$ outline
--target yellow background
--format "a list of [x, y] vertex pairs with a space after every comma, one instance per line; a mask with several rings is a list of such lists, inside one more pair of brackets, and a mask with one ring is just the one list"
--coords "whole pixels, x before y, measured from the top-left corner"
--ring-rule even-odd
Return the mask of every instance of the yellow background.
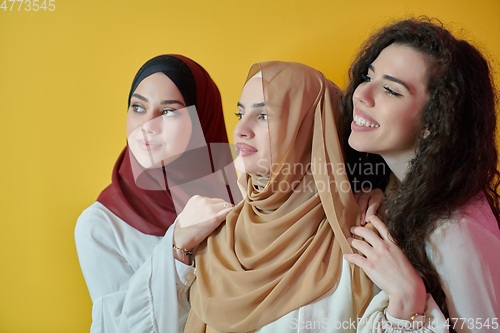
[[420, 0], [264, 1], [260, 0], [162, 1], [77, 1], [55, 0], [56, 11], [18, 11], [18, 1], [12, 11], [0, 9], [0, 142], [1, 148], [0, 189], [0, 332], [88, 332], [91, 320], [91, 302], [78, 264], [73, 235], [76, 220], [82, 210], [89, 206], [108, 183], [115, 160], [126, 143], [125, 124], [128, 92], [135, 73], [147, 59], [162, 53], [179, 53], [190, 57], [204, 66], [218, 85], [222, 95], [230, 138], [236, 121], [235, 106], [248, 69], [255, 61], [282, 60], [303, 62], [324, 72], [326, 76], [342, 87], [345, 83], [347, 69], [362, 41], [377, 28], [388, 22], [411, 15], [427, 15], [440, 18], [454, 32], [472, 41], [486, 51], [493, 63], [497, 82], [500, 82], [500, 1], [440, 0]]

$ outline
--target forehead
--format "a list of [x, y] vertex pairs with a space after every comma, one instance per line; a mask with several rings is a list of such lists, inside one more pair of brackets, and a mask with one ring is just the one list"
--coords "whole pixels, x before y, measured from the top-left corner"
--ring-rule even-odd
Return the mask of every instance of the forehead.
[[405, 82], [413, 89], [418, 90], [422, 89], [422, 84], [425, 88], [428, 62], [427, 64], [427, 56], [423, 53], [409, 46], [393, 44], [382, 50], [382, 51], [372, 64], [374, 71], [378, 75], [389, 75]]
[[245, 104], [252, 104], [258, 102], [264, 102], [263, 83], [262, 78], [258, 77], [254, 77], [247, 82], [244, 86], [242, 90], [239, 102], [244, 106], [248, 106]]
[[172, 80], [168, 76], [161, 72], [157, 72], [145, 78], [140, 82], [135, 91], [136, 92], [161, 94], [170, 95], [180, 95], [180, 91]]

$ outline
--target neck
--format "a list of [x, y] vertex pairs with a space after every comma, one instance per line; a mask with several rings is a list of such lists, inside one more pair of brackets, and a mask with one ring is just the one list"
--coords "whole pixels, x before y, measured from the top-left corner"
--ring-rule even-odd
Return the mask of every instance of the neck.
[[413, 150], [406, 152], [395, 155], [382, 155], [385, 161], [399, 182], [399, 183], [403, 181], [406, 174], [408, 170], [408, 165], [410, 161], [415, 157], [415, 153]]

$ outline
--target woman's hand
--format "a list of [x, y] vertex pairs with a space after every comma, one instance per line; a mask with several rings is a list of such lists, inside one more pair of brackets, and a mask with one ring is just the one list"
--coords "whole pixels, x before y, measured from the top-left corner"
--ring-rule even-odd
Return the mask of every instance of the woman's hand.
[[[215, 198], [210, 198], [194, 195], [187, 203], [182, 213], [179, 217], [174, 230], [173, 243], [178, 248], [190, 250], [195, 248], [225, 220], [226, 216], [234, 207], [229, 203], [221, 199]], [[188, 264], [188, 258], [178, 251], [174, 251], [174, 258]]]
[[388, 294], [389, 298], [389, 305], [387, 310], [390, 315], [399, 319], [408, 319], [413, 315], [417, 313], [424, 313], [426, 301], [426, 291], [425, 286], [421, 277], [401, 250], [391, 239], [387, 228], [383, 222], [375, 215], [371, 215], [366, 218], [375, 228], [379, 232], [380, 236], [368, 228], [360, 227], [352, 227], [351, 232], [355, 235], [362, 237], [365, 240], [360, 240], [349, 237], [348, 241], [351, 246], [361, 252], [364, 256], [357, 254], [345, 254], [344, 258], [348, 261], [359, 266], [376, 285]]
[[384, 201], [385, 197], [384, 192], [380, 189], [377, 188], [369, 191], [361, 191], [354, 193], [354, 197], [361, 211], [360, 220], [361, 225], [364, 226], [368, 221], [368, 217], [372, 215], [376, 215], [377, 211]]

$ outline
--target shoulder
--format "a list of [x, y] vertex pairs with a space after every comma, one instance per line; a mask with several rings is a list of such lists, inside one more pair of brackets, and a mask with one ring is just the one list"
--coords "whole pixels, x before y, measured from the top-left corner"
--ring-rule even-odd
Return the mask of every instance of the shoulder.
[[145, 234], [131, 226], [128, 223], [117, 216], [105, 206], [99, 202], [95, 202], [85, 210], [81, 214], [77, 221], [74, 234], [77, 250], [107, 252], [117, 252], [131, 261], [138, 264], [144, 260], [151, 252], [154, 247], [162, 237]]
[[443, 242], [446, 243], [450, 242], [455, 244], [478, 240], [484, 238], [500, 241], [500, 230], [497, 222], [485, 197], [481, 194], [471, 199], [467, 204], [453, 212], [449, 218], [438, 221], [436, 229], [430, 234], [427, 240], [428, 244], [434, 247], [442, 246]]
[[438, 226], [427, 239], [426, 248], [427, 254], [440, 277], [443, 289], [446, 295], [450, 316], [473, 318], [483, 315], [496, 316], [499, 310], [496, 300], [500, 295], [500, 267], [498, 263], [497, 255], [500, 251], [500, 231], [496, 220], [485, 197], [482, 195], [475, 198], [452, 214], [449, 218], [438, 222]]
[[86, 209], [82, 212], [78, 219], [78, 223], [80, 223], [80, 221], [93, 220], [96, 218], [103, 219], [105, 219], [111, 214], [115, 215], [106, 207], [102, 204], [100, 202], [96, 201]]
[[119, 218], [107, 208], [99, 202], [96, 201], [90, 206], [82, 212], [77, 221], [75, 228], [75, 238], [76, 242], [83, 241], [90, 239], [102, 238], [108, 236], [113, 233], [111, 225], [119, 220]]
[[[438, 270], [442, 266], [459, 265], [463, 267], [463, 265], [484, 264], [494, 264], [492, 253], [500, 253], [500, 229], [488, 203], [483, 194], [472, 199], [465, 205], [453, 213], [449, 218], [439, 221], [436, 229], [428, 236], [426, 244], [426, 251], [430, 259]], [[478, 260], [470, 260], [474, 258]]]

